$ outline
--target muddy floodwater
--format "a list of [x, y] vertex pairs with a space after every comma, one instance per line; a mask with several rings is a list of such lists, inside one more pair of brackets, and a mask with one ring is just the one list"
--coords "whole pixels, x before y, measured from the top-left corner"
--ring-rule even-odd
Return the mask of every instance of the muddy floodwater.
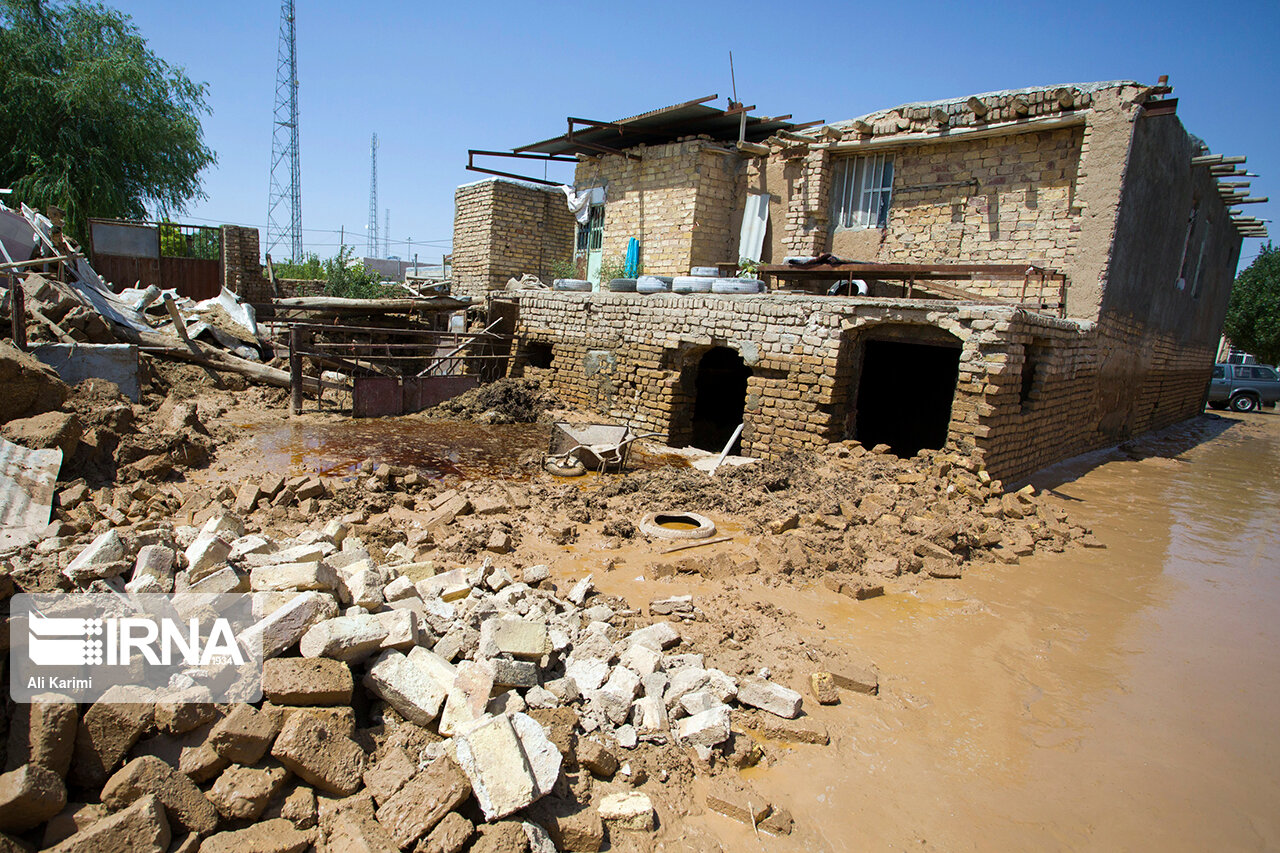
[[1108, 548], [1038, 556], [1015, 566], [983, 566], [961, 579], [860, 603], [835, 602], [818, 592], [798, 593], [786, 603], [825, 625], [824, 636], [870, 657], [882, 670], [882, 697], [846, 696], [841, 706], [812, 709], [832, 732], [832, 748], [794, 746], [769, 765], [743, 773], [761, 793], [793, 810], [798, 832], [789, 839], [769, 839], [711, 813], [696, 819], [728, 849], [1149, 850], [1280, 850], [1280, 416], [1267, 413], [1236, 420], [1204, 419], [1169, 436], [1043, 472], [1039, 481], [1069, 501], [1072, 518], [1090, 525]]
[[314, 473], [339, 477], [353, 475], [366, 459], [375, 465], [386, 464], [416, 471], [429, 477], [460, 476], [466, 478], [509, 477], [518, 470], [520, 456], [547, 448], [550, 426], [527, 424], [479, 426], [471, 423], [431, 422], [410, 418], [366, 419], [344, 419], [328, 421], [305, 419], [269, 424], [245, 424], [242, 428], [253, 433], [253, 441], [265, 470], [297, 474]]

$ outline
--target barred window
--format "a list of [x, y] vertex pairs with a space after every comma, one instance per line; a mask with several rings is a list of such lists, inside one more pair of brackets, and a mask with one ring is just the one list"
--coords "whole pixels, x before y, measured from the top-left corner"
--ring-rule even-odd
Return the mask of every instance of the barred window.
[[892, 192], [894, 162], [892, 155], [874, 154], [837, 159], [834, 164], [832, 190], [833, 207], [832, 218], [836, 229], [886, 228]]

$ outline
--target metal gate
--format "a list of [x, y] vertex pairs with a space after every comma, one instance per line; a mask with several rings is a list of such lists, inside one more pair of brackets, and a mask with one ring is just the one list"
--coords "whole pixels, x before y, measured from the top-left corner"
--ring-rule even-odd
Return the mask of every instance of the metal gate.
[[220, 292], [223, 276], [220, 228], [215, 227], [188, 225], [170, 222], [135, 222], [116, 220], [89, 219], [90, 250], [95, 270], [118, 291], [130, 287], [155, 285], [165, 289], [174, 288], [179, 295], [198, 300], [216, 297]]

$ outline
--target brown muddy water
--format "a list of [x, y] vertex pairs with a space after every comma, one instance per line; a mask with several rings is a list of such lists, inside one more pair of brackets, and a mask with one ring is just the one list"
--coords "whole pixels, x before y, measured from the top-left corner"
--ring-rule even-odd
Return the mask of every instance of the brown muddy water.
[[1280, 415], [1260, 414], [1233, 420], [1206, 419], [1127, 449], [1080, 460], [1042, 473], [1037, 480], [1069, 501], [1072, 517], [1092, 526], [1106, 550], [1078, 550], [969, 571], [961, 581], [925, 585], [918, 593], [837, 606], [814, 594], [808, 612], [881, 667], [883, 697], [849, 696], [825, 717], [843, 761], [815, 747], [797, 747], [767, 769], [748, 771], [754, 785], [792, 810], [804, 836], [763, 841], [707, 815], [730, 849], [784, 849], [1101, 850], [1280, 850]]
[[[532, 455], [547, 451], [552, 427], [546, 424], [482, 425], [468, 422], [428, 421], [410, 417], [372, 419], [339, 418], [330, 420], [303, 417], [295, 420], [236, 424], [250, 438], [251, 450], [261, 471], [295, 475], [312, 474], [339, 477], [354, 476], [366, 460], [375, 466], [385, 463], [417, 472], [431, 478], [455, 476], [465, 479], [524, 479], [531, 472], [521, 464]], [[648, 452], [637, 446], [629, 456], [627, 470], [654, 469], [671, 465], [688, 466], [688, 459], [656, 450]], [[592, 483], [592, 477], [566, 478], [565, 482]]]
[[260, 454], [264, 470], [299, 474], [314, 473], [339, 477], [354, 475], [366, 460], [376, 466], [384, 463], [413, 470], [430, 477], [458, 476], [469, 479], [483, 477], [511, 478], [519, 473], [519, 460], [525, 455], [546, 450], [551, 428], [545, 424], [481, 425], [459, 422], [431, 422], [409, 418], [365, 419], [345, 418], [331, 421], [299, 420], [268, 424], [244, 424], [243, 429], [252, 432], [254, 450]]
[[[1116, 451], [1091, 455], [1042, 472], [1036, 482], [1065, 499], [1073, 520], [1091, 526], [1107, 548], [1035, 556], [1019, 565], [973, 566], [961, 580], [931, 582], [859, 603], [824, 591], [746, 587], [743, 598], [770, 602], [802, 615], [813, 627], [807, 638], [879, 665], [881, 696], [843, 694], [840, 706], [820, 707], [806, 695], [805, 712], [829, 727], [831, 746], [769, 743], [769, 762], [742, 774], [769, 801], [794, 813], [794, 834], [775, 839], [712, 812], [684, 818], [707, 836], [704, 844], [675, 843], [664, 849], [783, 850], [1277, 850], [1280, 842], [1280, 415], [1203, 418]], [[708, 590], [700, 581], [607, 580], [597, 579], [636, 600]]]

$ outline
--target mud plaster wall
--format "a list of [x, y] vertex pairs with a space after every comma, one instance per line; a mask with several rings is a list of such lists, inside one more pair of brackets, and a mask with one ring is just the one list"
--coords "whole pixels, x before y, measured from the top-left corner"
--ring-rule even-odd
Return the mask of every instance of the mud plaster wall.
[[[1204, 389], [1204, 353], [1181, 345], [1175, 336], [1057, 319], [1008, 307], [894, 302], [874, 303], [796, 296], [665, 295], [534, 293], [526, 291], [510, 297], [518, 301], [517, 348], [509, 373], [543, 380], [569, 406], [599, 411], [643, 431], [659, 431], [676, 447], [688, 443], [697, 361], [712, 346], [726, 346], [741, 354], [752, 373], [748, 381], [743, 449], [746, 454], [776, 456], [789, 450], [816, 449], [852, 435], [862, 343], [877, 336], [932, 341], [942, 332], [961, 342], [959, 377], [952, 407], [947, 447], [979, 457], [993, 476], [1013, 482], [1050, 463], [1198, 413]], [[1101, 369], [1107, 358], [1119, 354], [1137, 362], [1142, 346], [1152, 350], [1141, 373], [1127, 375], [1118, 387]], [[530, 343], [551, 346], [551, 367], [538, 369], [529, 364]], [[1134, 397], [1118, 429], [1114, 422], [1116, 396]]]
[[453, 295], [469, 297], [504, 288], [508, 279], [530, 273], [550, 284], [554, 263], [572, 258], [574, 221], [561, 191], [498, 179], [492, 179], [458, 187], [455, 194], [452, 289]]
[[602, 249], [605, 259], [623, 258], [630, 237], [639, 240], [644, 272], [655, 275], [688, 275], [691, 267], [736, 260], [736, 234], [731, 225], [736, 211], [740, 217], [742, 202], [739, 187], [740, 158], [698, 138], [664, 145], [629, 149], [643, 159], [638, 161], [612, 154], [581, 159], [574, 183], [579, 191], [593, 187], [605, 188], [605, 212]]
[[[877, 122], [873, 147], [848, 146], [860, 136], [846, 130], [841, 147], [782, 148], [767, 158], [751, 158], [745, 168], [745, 188], [771, 194], [766, 261], [780, 262], [782, 257], [830, 251], [842, 257], [871, 262], [910, 262], [1037, 263], [1068, 275], [1068, 316], [1097, 320], [1120, 199], [1140, 87], [1126, 85], [1096, 91], [1078, 100], [1076, 112], [1058, 110], [1045, 93], [1032, 93], [1028, 121], [1040, 116], [1081, 121], [1079, 125], [1038, 131], [1033, 123], [992, 138], [893, 144], [893, 135], [929, 131], [928, 110], [907, 111]], [[835, 229], [832, 217], [833, 160], [862, 153], [891, 153], [895, 159], [894, 190], [887, 229]], [[962, 287], [984, 295], [1010, 299], [1020, 295], [1022, 281], [960, 281]], [[952, 128], [976, 125], [975, 118], [963, 104], [950, 104]], [[1014, 117], [1007, 106], [994, 105], [988, 121], [1006, 121]], [[929, 184], [951, 184], [976, 180], [978, 185], [928, 188]]]

